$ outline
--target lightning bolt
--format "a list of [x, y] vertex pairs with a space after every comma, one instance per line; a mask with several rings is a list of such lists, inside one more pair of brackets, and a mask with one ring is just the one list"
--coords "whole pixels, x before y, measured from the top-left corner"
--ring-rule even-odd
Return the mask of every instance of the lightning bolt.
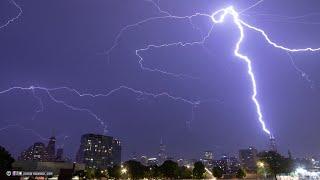
[[100, 123], [100, 124], [103, 128], [103, 134], [107, 133], [107, 127], [103, 119], [101, 118], [95, 113], [91, 110], [86, 108], [77, 107], [66, 102], [62, 100], [56, 98], [53, 93], [59, 90], [63, 90], [74, 93], [75, 94], [79, 97], [89, 97], [91, 98], [106, 97], [110, 96], [117, 92], [121, 90], [126, 90], [135, 94], [142, 96], [148, 96], [154, 98], [166, 97], [175, 101], [180, 101], [180, 102], [189, 104], [192, 106], [197, 106], [202, 102], [198, 100], [196, 101], [189, 100], [185, 98], [171, 95], [168, 92], [152, 93], [135, 89], [127, 86], [123, 85], [119, 87], [114, 89], [106, 93], [92, 94], [94, 93], [81, 93], [80, 91], [73, 88], [67, 87], [48, 88], [44, 87], [37, 86], [23, 87], [17, 87], [19, 86], [14, 87], [1, 91], [0, 90], [0, 95], [3, 94], [10, 93], [10, 92], [19, 90], [26, 91], [30, 91], [32, 92], [34, 97], [38, 100], [40, 105], [40, 109], [37, 109], [32, 119], [34, 120], [35, 117], [38, 113], [43, 112], [44, 108], [43, 103], [40, 97], [35, 94], [36, 89], [37, 90], [46, 92], [46, 93], [50, 99], [54, 102], [74, 111], [78, 111], [87, 113], [88, 114]]
[[[240, 12], [238, 12], [231, 6], [219, 10], [211, 14], [198, 13], [188, 16], [177, 16], [173, 15], [168, 12], [161, 9], [159, 4], [151, 0], [146, 0], [155, 6], [157, 10], [162, 16], [151, 17], [133, 24], [128, 25], [121, 29], [119, 33], [116, 36], [113, 45], [105, 53], [110, 57], [111, 52], [117, 47], [124, 32], [142, 25], [149, 22], [153, 21], [169, 19], [186, 20], [194, 27], [195, 27], [191, 20], [196, 17], [201, 17], [210, 18], [212, 25], [208, 32], [197, 41], [187, 42], [181, 41], [162, 44], [150, 44], [143, 48], [136, 49], [135, 53], [138, 59], [138, 63], [141, 69], [145, 71], [155, 72], [166, 75], [176, 77], [182, 77], [195, 78], [189, 75], [175, 73], [166, 71], [162, 69], [152, 68], [144, 66], [143, 62], [144, 60], [141, 54], [143, 52], [149, 51], [154, 48], [161, 48], [175, 46], [188, 46], [199, 45], [204, 46], [205, 42], [211, 35], [214, 25], [224, 23], [226, 16], [231, 16], [234, 23], [238, 29], [240, 34], [234, 48], [234, 55], [241, 60], [247, 65], [247, 73], [250, 78], [252, 90], [251, 100], [255, 106], [257, 117], [263, 131], [271, 137], [273, 136], [270, 131], [266, 126], [260, 103], [257, 98], [258, 93], [257, 90], [257, 85], [252, 65], [252, 60], [247, 56], [241, 53], [241, 45], [245, 37], [244, 29], [247, 28], [260, 34], [266, 42], [275, 48], [283, 50], [287, 52], [306, 52], [310, 51], [312, 52], [319, 51], [320, 48], [313, 48], [309, 47], [305, 48], [290, 48], [277, 44], [271, 40], [264, 30], [251, 25], [241, 20], [240, 14], [258, 5], [264, 1], [262, 0], [256, 3], [250, 7]], [[120, 90], [125, 89], [134, 93], [135, 94], [149, 96], [153, 98], [158, 98], [164, 96], [173, 100], [178, 101], [192, 105], [192, 118], [194, 115], [194, 108], [199, 105], [202, 101], [194, 101], [179, 97], [174, 96], [166, 92], [156, 93], [158, 94], [138, 90], [125, 86], [121, 86], [106, 93], [95, 94], [91, 93], [82, 93], [75, 89], [67, 87], [49, 88], [34, 86], [28, 87], [12, 87], [6, 90], [0, 91], [0, 95], [17, 90], [25, 90], [32, 91], [34, 96], [39, 102], [40, 108], [36, 110], [35, 115], [43, 111], [43, 104], [41, 98], [36, 95], [35, 90], [41, 90], [45, 92], [52, 101], [74, 111], [86, 112], [100, 123], [103, 127], [105, 134], [107, 130], [105, 123], [99, 116], [89, 109], [73, 106], [62, 100], [55, 97], [52, 93], [58, 90], [66, 90], [74, 93], [80, 97], [89, 97], [93, 98], [100, 97], [107, 97]], [[22, 10], [13, 0], [11, 2], [19, 9], [20, 13], [15, 17], [11, 19], [5, 24], [0, 27], [1, 28], [5, 27], [20, 17]]]
[[310, 84], [310, 88], [312, 89], [316, 88], [315, 87], [313, 80], [312, 81], [308, 74], [299, 67], [298, 67], [294, 61], [294, 60], [290, 52], [287, 52], [287, 54], [293, 67], [297, 72], [298, 74], [299, 72], [300, 76]]
[[[195, 28], [194, 24], [192, 23], [192, 19], [196, 17], [200, 17], [203, 16], [209, 18], [210, 18], [210, 15], [202, 13], [198, 13], [188, 16], [177, 16], [173, 15], [168, 12], [161, 9], [159, 5], [152, 0], [146, 0], [146, 1], [151, 3], [155, 6], [159, 13], [164, 14], [164, 16], [161, 16], [151, 17], [135, 23], [127, 25], [126, 26], [122, 28], [116, 36], [113, 44], [105, 53], [109, 58], [112, 52], [118, 45], [120, 41], [120, 39], [124, 32], [125, 32], [149, 22], [153, 21], [169, 19], [184, 20], [186, 20]], [[143, 58], [140, 54], [141, 52], [150, 50], [152, 48], [158, 48], [174, 46], [200, 45], [203, 45], [205, 41], [210, 35], [213, 28], [212, 26], [209, 31], [201, 40], [194, 42], [177, 42], [165, 44], [157, 45], [148, 45], [147, 47], [138, 49], [135, 51], [136, 55], [138, 58], [138, 62], [142, 70], [147, 71], [153, 72], [157, 72], [164, 75], [173, 76], [171, 77], [198, 79], [198, 78], [189, 75], [183, 74], [179, 74], [155, 68], [153, 68], [147, 67], [143, 65]]]
[[239, 12], [239, 14], [243, 14], [244, 12], [248, 11], [253, 8], [259, 5], [265, 1], [263, 0], [261, 0], [257, 2], [245, 9]]
[[[65, 101], [55, 98], [54, 95], [52, 95], [51, 91], [55, 91], [57, 90], [66, 88], [67, 87], [52, 88], [48, 88], [36, 86], [25, 87], [21, 87], [15, 86], [17, 87], [12, 87], [8, 89], [1, 91], [0, 90], [0, 94], [3, 94], [8, 93], [15, 90], [26, 90], [31, 91], [34, 93], [35, 90], [41, 90], [45, 92], [52, 101], [58, 104], [60, 104], [71, 110], [75, 111], [79, 111], [88, 113], [91, 116], [98, 121], [103, 128], [104, 133], [108, 132], [107, 131], [107, 127], [104, 122], [100, 117], [90, 110], [89, 109], [76, 107], [65, 102]], [[39, 112], [37, 109], [36, 114]], [[41, 100], [40, 102], [42, 102]]]
[[7, 27], [8, 25], [18, 19], [19, 19], [23, 12], [22, 8], [13, 0], [9, 0], [9, 2], [13, 4], [19, 11], [19, 13], [14, 17], [8, 20], [7, 22], [0, 26], [0, 29]]
[[[228, 15], [232, 16], [234, 23], [237, 27], [240, 33], [240, 36], [235, 46], [234, 53], [234, 55], [243, 61], [247, 64], [247, 72], [251, 80], [252, 86], [252, 94], [251, 98], [256, 108], [256, 112], [260, 123], [264, 132], [271, 136], [270, 132], [267, 128], [262, 114], [260, 104], [258, 100], [257, 99], [257, 87], [254, 73], [252, 69], [252, 65], [251, 60], [247, 56], [240, 53], [241, 42], [242, 43], [245, 36], [244, 32], [244, 28], [238, 14], [231, 5], [230, 7], [223, 9], [219, 10], [212, 14], [211, 19], [212, 17], [212, 22], [216, 23], [215, 24], [224, 22], [226, 16]], [[216, 16], [220, 14], [220, 15], [217, 19]]]
[[261, 17], [265, 19], [261, 20], [258, 21], [262, 22], [269, 22], [286, 23], [293, 23], [300, 24], [315, 25], [319, 25], [320, 23], [320, 22], [301, 21], [306, 18], [311, 17], [319, 16], [320, 14], [319, 12], [312, 12], [314, 13], [310, 13], [297, 16], [287, 16], [275, 14], [261, 13], [248, 13], [242, 14], [251, 17]]
[[[254, 103], [256, 107], [256, 111], [258, 116], [259, 121], [261, 124], [263, 131], [267, 133], [271, 138], [272, 136], [270, 132], [266, 127], [261, 110], [260, 104], [256, 97], [257, 95], [257, 87], [255, 77], [252, 68], [251, 64], [251, 60], [246, 56], [240, 53], [241, 44], [243, 40], [245, 37], [244, 31], [244, 27], [246, 27], [259, 33], [263, 36], [267, 43], [271, 45], [276, 48], [283, 50], [287, 52], [305, 52], [309, 51], [313, 52], [318, 51], [320, 50], [320, 48], [313, 48], [309, 47], [305, 48], [289, 48], [278, 44], [272, 41], [266, 33], [261, 29], [248, 24], [243, 21], [239, 18], [239, 13], [231, 6], [224, 9], [219, 10], [212, 14], [212, 21], [215, 23], [223, 23], [226, 16], [228, 15], [232, 16], [234, 23], [237, 27], [240, 33], [240, 36], [238, 41], [236, 44], [234, 51], [234, 55], [242, 60], [247, 63], [248, 69], [248, 73], [251, 79], [252, 85], [252, 89], [253, 93], [251, 98]], [[220, 15], [217, 19], [216, 16], [220, 14]]]
[[[191, 19], [198, 16], [203, 16], [211, 19], [214, 24], [223, 23], [226, 15], [231, 15], [235, 24], [236, 24], [240, 32], [240, 36], [235, 48], [234, 52], [235, 56], [236, 56], [242, 60], [247, 63], [248, 73], [251, 79], [252, 85], [252, 90], [253, 92], [252, 97], [252, 101], [254, 102], [259, 121], [262, 127], [263, 131], [270, 135], [271, 135], [270, 131], [266, 127], [261, 110], [260, 104], [256, 97], [257, 95], [257, 91], [256, 82], [254, 74], [252, 70], [251, 61], [247, 56], [243, 55], [239, 52], [241, 44], [244, 38], [244, 29], [238, 13], [234, 9], [231, 5], [230, 7], [223, 9], [217, 11], [211, 15], [207, 14], [199, 13], [189, 16], [174, 16], [169, 13], [169, 16], [157, 17], [149, 18], [141, 21], [134, 24], [128, 25], [121, 29], [116, 38], [114, 44], [107, 52], [108, 55], [118, 44], [118, 42], [123, 32], [130, 28], [135, 27], [147, 22], [152, 21], [159, 19], [173, 18], [174, 19]], [[152, 48], [158, 48], [174, 46], [199, 45], [203, 45], [207, 39], [211, 34], [213, 27], [213, 25], [204, 38], [198, 41], [190, 42], [177, 42], [165, 44], [157, 45], [149, 45], [145, 48], [140, 49], [136, 50], [136, 54], [139, 60], [138, 62], [140, 65], [141, 69], [155, 72], [154, 71], [162, 73], [167, 75], [171, 75], [175, 77], [179, 77], [182, 75], [156, 69], [152, 69], [144, 67], [142, 63], [143, 59], [139, 53], [139, 52], [144, 51], [150, 50]], [[221, 14], [218, 20], [215, 16]], [[156, 9], [160, 9], [158, 5]]]
[[29, 128], [27, 128], [19, 124], [10, 124], [4, 127], [0, 128], [0, 132], [8, 129], [13, 127], [17, 127], [25, 131], [29, 131], [30, 132], [41, 140], [46, 141], [49, 139], [44, 137], [33, 129]]
[[[141, 52], [150, 50], [153, 48], [160, 48], [174, 46], [181, 46], [183, 47], [189, 45], [204, 45], [205, 42], [211, 34], [214, 24], [219, 24], [224, 23], [226, 16], [231, 16], [235, 25], [238, 29], [240, 35], [238, 40], [235, 45], [234, 51], [234, 55], [241, 60], [247, 64], [247, 73], [249, 76], [251, 81], [252, 91], [251, 99], [255, 107], [258, 120], [261, 125], [263, 131], [271, 137], [273, 137], [270, 131], [266, 126], [260, 103], [257, 98], [257, 85], [255, 77], [252, 66], [252, 61], [249, 57], [245, 55], [240, 52], [241, 45], [245, 37], [244, 29], [247, 28], [254, 31], [258, 33], [263, 37], [266, 42], [275, 48], [283, 50], [290, 53], [299, 52], [312, 52], [319, 51], [320, 48], [313, 48], [309, 47], [305, 48], [289, 48], [278, 44], [271, 40], [265, 31], [257, 27], [251, 25], [241, 20], [240, 15], [241, 14], [257, 6], [263, 2], [263, 0], [261, 0], [249, 7], [239, 12], [236, 11], [233, 6], [229, 6], [229, 7], [218, 10], [211, 14], [198, 13], [188, 16], [175, 16], [166, 11], [162, 10], [159, 6], [159, 2], [158, 4], [151, 0], [147, 2], [152, 2], [158, 11], [166, 16], [152, 17], [148, 18], [133, 24], [128, 25], [121, 29], [115, 39], [114, 43], [112, 47], [105, 52], [109, 56], [113, 49], [118, 45], [120, 38], [124, 32], [130, 29], [141, 25], [148, 22], [163, 19], [187, 19], [191, 22], [193, 17], [201, 16], [206, 17], [211, 19], [213, 24], [208, 32], [202, 39], [198, 41], [188, 42], [177, 42], [154, 45], [156, 44], [150, 44], [143, 48], [138, 49], [135, 51], [138, 58], [138, 62], [142, 70], [157, 72], [175, 77], [180, 77], [185, 75], [164, 71], [164, 70], [148, 68], [143, 65], [144, 60], [140, 53]], [[308, 80], [308, 77], [305, 77], [306, 74], [302, 71], [298, 71]]]
[[42, 99], [36, 94], [35, 89], [31, 89], [33, 97], [37, 100], [38, 100], [39, 105], [39, 109], [36, 109], [34, 114], [32, 118], [32, 120], [35, 120], [39, 112], [40, 113], [44, 111], [44, 105]]

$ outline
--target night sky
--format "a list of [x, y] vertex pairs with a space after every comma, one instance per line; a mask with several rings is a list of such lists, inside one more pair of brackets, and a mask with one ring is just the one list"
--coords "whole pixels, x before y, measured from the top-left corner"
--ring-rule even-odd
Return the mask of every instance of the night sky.
[[[199, 105], [195, 106], [189, 103], [164, 96], [155, 98], [146, 94], [142, 95], [125, 88], [115, 91], [106, 97], [80, 97], [74, 92], [63, 89], [49, 92], [55, 99], [77, 108], [88, 109], [106, 122], [108, 134], [122, 140], [124, 159], [129, 158], [131, 154], [155, 156], [159, 148], [160, 138], [166, 144], [168, 154], [177, 158], [199, 158], [204, 150], [212, 150], [217, 157], [223, 153], [235, 155], [239, 149], [254, 146], [261, 150], [268, 148], [268, 135], [263, 132], [257, 118], [254, 105], [251, 100], [251, 84], [245, 64], [233, 55], [234, 46], [239, 37], [239, 33], [231, 18], [227, 18], [225, 23], [213, 26], [211, 35], [203, 45], [162, 47], [140, 52], [145, 67], [186, 75], [189, 77], [175, 77], [157, 72], [141, 70], [135, 51], [151, 44], [198, 41], [210, 30], [212, 23], [210, 19], [205, 17], [196, 17], [191, 20], [167, 18], [147, 22], [124, 31], [118, 39], [116, 47], [108, 54], [105, 53], [113, 46], [118, 34], [125, 26], [152, 17], [165, 16], [150, 1], [138, 0], [15, 0], [23, 11], [19, 18], [0, 29], [0, 92], [15, 86], [27, 88], [33, 86], [49, 88], [66, 87], [73, 88], [82, 93], [105, 94], [121, 86], [126, 86], [137, 90], [156, 94], [166, 92], [175, 97], [181, 97], [192, 102], [201, 101]], [[320, 52], [292, 53], [292, 62], [286, 52], [272, 47], [256, 32], [246, 29], [246, 36], [240, 51], [251, 58], [258, 86], [258, 96], [267, 126], [276, 137], [278, 149], [284, 153], [291, 149], [293, 156], [320, 155], [320, 130]], [[57, 144], [64, 147], [66, 155], [73, 158], [78, 149], [81, 135], [85, 133], [103, 133], [103, 128], [97, 120], [86, 111], [71, 110], [63, 104], [52, 101], [47, 91], [39, 89], [31, 90], [14, 89], [0, 95], [0, 144], [16, 156], [22, 151], [37, 141], [43, 141], [54, 133], [57, 137]], [[266, 31], [273, 41], [290, 48], [320, 47], [320, 2], [316, 0], [267, 0], [240, 15], [241, 19]], [[231, 1], [227, 0], [161, 0], [159, 6], [173, 15], [182, 16], [191, 15], [198, 12], [210, 14], [217, 10], [232, 5], [240, 12], [258, 1], [248, 0]], [[19, 10], [10, 1], [0, 0], [0, 26], [18, 14]]]

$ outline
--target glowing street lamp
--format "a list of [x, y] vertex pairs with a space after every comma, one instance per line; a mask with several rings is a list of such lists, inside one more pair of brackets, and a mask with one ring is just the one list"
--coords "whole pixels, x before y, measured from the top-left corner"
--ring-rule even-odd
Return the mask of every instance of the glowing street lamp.
[[258, 162], [257, 165], [258, 167], [263, 168], [264, 168], [265, 164], [262, 162]]
[[127, 173], [127, 169], [126, 168], [122, 168], [121, 170], [121, 174], [126, 174]]

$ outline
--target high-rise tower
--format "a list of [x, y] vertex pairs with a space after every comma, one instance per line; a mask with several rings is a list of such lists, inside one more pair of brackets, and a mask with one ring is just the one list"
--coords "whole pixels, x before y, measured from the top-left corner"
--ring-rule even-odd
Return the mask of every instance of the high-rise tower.
[[276, 141], [275, 137], [272, 135], [270, 137], [270, 151], [272, 151], [277, 152]]
[[110, 136], [108, 136], [97, 134], [84, 134], [81, 138], [80, 147], [76, 156], [76, 159], [78, 163], [84, 163], [86, 166], [86, 168], [101, 169], [105, 169], [108, 167], [121, 164], [121, 145], [120, 141]]
[[46, 149], [48, 154], [48, 160], [51, 161], [55, 161], [56, 157], [55, 152], [55, 148], [56, 138], [53, 136], [49, 138], [49, 141]]
[[167, 161], [166, 148], [166, 147], [163, 143], [162, 137], [160, 141], [160, 146], [158, 156], [159, 163], [162, 164], [166, 159]]

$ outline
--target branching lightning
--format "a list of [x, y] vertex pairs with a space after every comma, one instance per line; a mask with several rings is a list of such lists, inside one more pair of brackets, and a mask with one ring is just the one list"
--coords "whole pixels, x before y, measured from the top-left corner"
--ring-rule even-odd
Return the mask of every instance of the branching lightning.
[[35, 89], [31, 89], [32, 94], [35, 99], [38, 100], [39, 106], [39, 108], [35, 110], [34, 114], [32, 118], [32, 120], [35, 120], [39, 112], [40, 113], [44, 111], [44, 105], [42, 100], [36, 93]]
[[251, 17], [261, 17], [264, 19], [262, 20], [258, 20], [261, 22], [267, 22], [286, 23], [292, 23], [310, 25], [319, 25], [320, 23], [320, 22], [304, 21], [302, 20], [309, 17], [319, 16], [320, 14], [319, 12], [317, 12], [309, 13], [297, 16], [287, 16], [275, 14], [261, 13], [256, 13], [253, 12], [249, 13], [241, 14]]
[[313, 80], [312, 81], [308, 74], [299, 67], [298, 67], [294, 61], [294, 60], [290, 52], [287, 52], [287, 54], [293, 67], [301, 77], [305, 80], [310, 84], [310, 88], [313, 89], [315, 88]]
[[39, 104], [41, 108], [36, 110], [32, 120], [34, 120], [36, 114], [42, 112], [44, 107], [41, 98], [37, 97], [35, 93], [36, 90], [43, 91], [45, 92], [52, 101], [74, 111], [78, 111], [87, 113], [88, 114], [100, 123], [100, 124], [103, 128], [103, 132], [107, 134], [107, 125], [106, 125], [104, 120], [91, 110], [86, 108], [77, 107], [66, 102], [62, 100], [56, 98], [53, 93], [59, 90], [63, 90], [71, 92], [80, 97], [88, 97], [93, 98], [102, 97], [106, 97], [110, 96], [119, 91], [123, 89], [138, 95], [142, 95], [147, 96], [154, 98], [166, 97], [175, 101], [180, 101], [180, 102], [189, 104], [192, 106], [196, 106], [200, 104], [200, 101], [194, 101], [190, 100], [180, 97], [174, 96], [166, 92], [156, 93], [158, 94], [143, 91], [134, 89], [134, 88], [129, 87], [125, 86], [121, 86], [110, 91], [104, 94], [102, 93], [98, 94], [86, 93], [82, 93], [79, 91], [75, 89], [68, 87], [48, 88], [37, 86], [24, 87], [20, 87], [16, 86], [2, 91], [0, 91], [0, 95], [3, 94], [9, 93], [12, 91], [22, 90], [23, 91], [30, 91], [32, 92], [34, 97], [39, 101]]
[[44, 141], [46, 141], [49, 139], [47, 138], [46, 138], [41, 135], [33, 129], [29, 128], [27, 128], [19, 124], [12, 124], [5, 126], [1, 128], [0, 127], [0, 132], [8, 129], [13, 127], [17, 127], [25, 131], [29, 131], [30, 132], [34, 135], [38, 137], [40, 139]]
[[[320, 50], [320, 48], [310, 48], [312, 47], [303, 48], [291, 49], [273, 42], [263, 30], [256, 27], [250, 25], [241, 20], [238, 13], [236, 11], [231, 5], [230, 7], [220, 10], [216, 11], [212, 16], [212, 19], [214, 23], [220, 23], [224, 22], [226, 15], [231, 15], [233, 19], [234, 23], [238, 28], [240, 33], [240, 36], [238, 41], [236, 44], [234, 52], [235, 56], [236, 56], [246, 62], [248, 66], [248, 73], [251, 79], [252, 83], [253, 92], [252, 96], [252, 100], [254, 103], [256, 107], [256, 111], [263, 130], [271, 137], [272, 137], [271, 133], [270, 132], [266, 127], [261, 110], [260, 104], [256, 97], [257, 95], [257, 87], [255, 77], [252, 68], [251, 64], [251, 60], [246, 56], [240, 53], [241, 44], [243, 40], [245, 37], [244, 31], [244, 27], [246, 27], [257, 32], [261, 34], [268, 43], [269, 44], [276, 48], [281, 49], [287, 52], [301, 52], [312, 51], [312, 52]], [[220, 13], [220, 15], [217, 20], [216, 16], [219, 15]]]
[[[194, 17], [199, 16], [207, 17], [211, 18], [213, 23], [212, 27], [203, 39], [198, 41], [190, 42], [176, 42], [156, 45], [152, 44], [147, 45], [145, 48], [138, 49], [135, 51], [138, 58], [138, 62], [142, 70], [146, 70], [160, 73], [177, 77], [181, 77], [181, 74], [177, 74], [158, 69], [154, 69], [143, 66], [143, 57], [139, 53], [143, 51], [147, 51], [153, 48], [158, 48], [174, 46], [199, 45], [204, 45], [204, 43], [211, 34], [214, 24], [220, 24], [224, 22], [226, 16], [231, 16], [235, 25], [239, 31], [239, 38], [236, 44], [235, 43], [234, 55], [247, 64], [247, 72], [250, 78], [252, 86], [252, 94], [251, 98], [255, 106], [258, 119], [263, 131], [271, 137], [273, 136], [270, 131], [266, 126], [261, 107], [260, 103], [257, 98], [257, 85], [255, 77], [252, 66], [252, 62], [250, 58], [240, 52], [242, 42], [245, 37], [244, 29], [247, 28], [256, 32], [260, 33], [267, 43], [271, 45], [276, 48], [283, 50], [287, 52], [303, 52], [312, 51], [310, 52], [320, 51], [320, 48], [313, 48], [309, 47], [305, 48], [289, 48], [278, 44], [271, 40], [264, 30], [251, 25], [241, 20], [240, 14], [262, 3], [263, 0], [258, 1], [258, 2], [246, 9], [239, 12], [236, 11], [233, 6], [231, 6], [219, 10], [210, 15], [211, 14], [198, 13], [188, 16], [175, 16], [166, 11], [161, 10], [158, 4], [151, 0], [149, 1], [153, 3], [160, 13], [165, 14], [165, 16], [155, 17], [149, 18], [130, 25], [128, 25], [121, 29], [116, 38], [113, 45], [106, 53], [109, 55], [114, 48], [118, 45], [121, 35], [126, 31], [131, 28], [136, 27], [150, 21], [161, 19], [182, 19], [186, 18], [190, 20]], [[301, 74], [305, 77], [305, 73]]]
[[7, 27], [8, 25], [18, 19], [20, 19], [18, 18], [22, 15], [23, 11], [21, 7], [13, 0], [9, 0], [9, 2], [13, 4], [19, 11], [19, 13], [14, 17], [10, 19], [4, 24], [0, 26], [0, 29]]
[[[110, 56], [111, 52], [116, 48], [119, 43], [121, 37], [124, 32], [149, 22], [158, 20], [171, 19], [177, 19], [175, 20], [182, 19], [186, 19], [193, 26], [191, 27], [195, 27], [192, 21], [193, 18], [203, 16], [209, 18], [210, 18], [210, 15], [202, 13], [198, 13], [188, 16], [177, 16], [173, 15], [166, 11], [163, 11], [159, 6], [159, 5], [152, 0], [146, 0], [151, 3], [155, 6], [159, 13], [163, 14], [166, 16], [161, 16], [151, 17], [138, 22], [126, 26], [120, 30], [116, 37], [112, 46], [106, 52], [107, 55]], [[193, 77], [189, 75], [183, 74], [178, 74], [159, 69], [147, 67], [143, 65], [143, 58], [139, 53], [141, 52], [150, 50], [152, 48], [158, 48], [174, 46], [198, 45], [202, 45], [205, 41], [210, 35], [213, 27], [212, 26], [210, 30], [201, 40], [193, 42], [175, 42], [166, 44], [156, 45], [149, 45], [145, 48], [138, 49], [135, 51], [138, 58], [138, 62], [142, 70], [153, 72], [157, 72], [162, 74], [171, 76], [176, 77], [185, 78], [198, 79], [195, 77]]]
[[[62, 100], [60, 100], [54, 97], [51, 92], [57, 90], [64, 88], [66, 87], [55, 88], [49, 89], [51, 88], [39, 87], [34, 86], [26, 87], [19, 87], [15, 86], [17, 87], [12, 87], [6, 90], [2, 91], [0, 91], [0, 94], [3, 94], [8, 93], [15, 90], [26, 90], [30, 91], [34, 93], [35, 90], [41, 90], [45, 92], [52, 101], [58, 104], [60, 104], [71, 110], [76, 111], [86, 112], [87, 113], [99, 122], [103, 128], [105, 133], [107, 132], [107, 128], [103, 120], [95, 114], [95, 113], [88, 109], [84, 108], [75, 107], [75, 106], [69, 104]], [[36, 114], [41, 111], [37, 110], [35, 114]], [[35, 98], [39, 100], [39, 97], [38, 99], [36, 95]], [[42, 103], [41, 99], [39, 102]], [[42, 107], [43, 109], [43, 106]]]
[[[177, 42], [172, 42], [161, 44], [147, 44], [144, 48], [136, 49], [135, 52], [141, 69], [145, 71], [154, 72], [174, 77], [180, 77], [195, 78], [189, 75], [173, 73], [161, 69], [146, 67], [143, 63], [144, 60], [141, 54], [143, 52], [149, 51], [156, 48], [166, 48], [174, 46], [181, 46], [179, 47], [198, 45], [204, 46], [205, 42], [210, 36], [215, 25], [224, 23], [226, 17], [231, 15], [234, 25], [239, 29], [239, 36], [234, 48], [234, 55], [242, 61], [246, 63], [247, 67], [247, 73], [250, 77], [252, 92], [251, 99], [255, 107], [258, 119], [263, 131], [271, 137], [273, 136], [270, 131], [266, 126], [260, 103], [257, 98], [258, 93], [256, 80], [252, 66], [252, 60], [247, 56], [241, 52], [241, 45], [246, 35], [245, 32], [245, 28], [252, 30], [260, 34], [269, 45], [289, 53], [297, 52], [320, 51], [320, 48], [310, 48], [312, 47], [292, 49], [278, 44], [271, 40], [264, 30], [251, 25], [241, 20], [240, 14], [258, 5], [264, 1], [262, 0], [259, 1], [245, 10], [238, 12], [231, 6], [219, 10], [211, 14], [198, 13], [188, 16], [176, 16], [171, 14], [167, 11], [162, 10], [159, 5], [160, 4], [152, 0], [145, 0], [151, 3], [162, 16], [151, 17], [132, 24], [130, 24], [121, 29], [115, 38], [113, 45], [106, 52], [109, 58], [112, 52], [118, 45], [123, 34], [127, 31], [152, 21], [171, 19], [182, 20], [186, 20], [194, 27], [195, 27], [191, 20], [196, 17], [200, 17], [209, 18], [212, 23], [211, 27], [205, 35], [201, 37], [198, 41], [186, 42], [181, 41]], [[105, 134], [107, 131], [107, 127], [104, 120], [91, 110], [86, 108], [79, 107], [69, 104], [65, 100], [58, 99], [54, 96], [54, 92], [58, 90], [63, 90], [71, 92], [80, 97], [88, 97], [92, 98], [103, 97], [107, 97], [122, 89], [127, 90], [135, 94], [140, 95], [149, 96], [153, 98], [166, 97], [175, 101], [179, 101], [185, 103], [190, 104], [192, 108], [192, 120], [194, 116], [194, 110], [202, 101], [194, 101], [172, 95], [167, 92], [153, 93], [142, 91], [123, 85], [106, 93], [95, 94], [91, 93], [82, 93], [78, 90], [68, 87], [47, 88], [38, 86], [22, 87], [17, 86], [9, 88], [0, 92], [0, 95], [9, 93], [12, 91], [31, 91], [34, 97], [39, 103], [39, 107], [35, 112], [33, 119], [35, 119], [37, 114], [44, 111], [44, 106], [41, 98], [37, 95], [36, 90], [40, 91], [44, 91], [53, 102], [62, 105], [70, 110], [84, 112], [88, 114], [100, 123]], [[19, 14], [15, 17], [7, 21], [4, 25], [0, 26], [0, 29], [5, 27], [20, 17], [23, 11], [19, 5], [14, 2], [16, 1], [10, 0], [19, 10]], [[301, 70], [301, 75], [304, 75]], [[6, 129], [6, 127], [0, 130]]]

